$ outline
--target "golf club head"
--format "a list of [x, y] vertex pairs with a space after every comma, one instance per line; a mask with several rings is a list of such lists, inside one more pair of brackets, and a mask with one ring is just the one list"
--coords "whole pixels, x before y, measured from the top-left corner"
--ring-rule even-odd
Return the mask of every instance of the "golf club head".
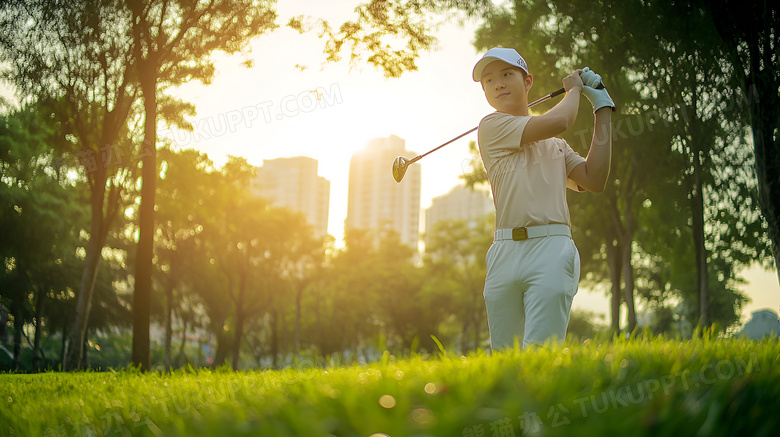
[[396, 182], [400, 183], [404, 176], [408, 165], [408, 160], [405, 158], [399, 156], [394, 162], [393, 167], [393, 176]]

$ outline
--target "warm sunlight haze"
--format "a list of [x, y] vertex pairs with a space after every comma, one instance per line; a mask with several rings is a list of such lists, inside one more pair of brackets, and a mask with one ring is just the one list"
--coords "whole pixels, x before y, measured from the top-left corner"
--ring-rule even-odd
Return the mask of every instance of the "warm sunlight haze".
[[[350, 157], [373, 139], [395, 135], [406, 141], [406, 149], [420, 155], [476, 126], [482, 117], [491, 112], [479, 85], [471, 80], [471, 68], [481, 55], [472, 44], [476, 23], [466, 22], [465, 27], [453, 22], [443, 24], [437, 32], [438, 42], [436, 50], [423, 52], [417, 61], [418, 71], [405, 73], [400, 79], [386, 79], [380, 71], [360, 61], [351, 67], [346, 53], [339, 63], [325, 63], [324, 40], [314, 31], [301, 34], [283, 25], [272, 33], [254, 39], [250, 51], [231, 56], [215, 53], [216, 74], [210, 85], [193, 82], [167, 92], [197, 106], [197, 115], [188, 118], [195, 130], [189, 131], [160, 124], [157, 138], [168, 141], [175, 150], [192, 148], [204, 152], [220, 167], [229, 155], [245, 157], [251, 165], [261, 166], [264, 160], [305, 155], [318, 160], [318, 174], [331, 182], [328, 231], [341, 246], [347, 209], [347, 195]], [[414, 164], [421, 167], [421, 225], [432, 198], [444, 194], [463, 181], [459, 178], [467, 168], [470, 158], [468, 143], [477, 139], [474, 132], [436, 152], [435, 158]], [[739, 288], [752, 300], [742, 310], [742, 323], [747, 321], [753, 311], [765, 308], [780, 312], [780, 289], [775, 271], [754, 267], [743, 272], [746, 283]], [[279, 23], [284, 24], [293, 16], [319, 17], [338, 23], [353, 17], [354, 2], [281, 1], [278, 5]], [[606, 291], [592, 291], [580, 288], [573, 307], [603, 315], [601, 323], [607, 324], [609, 301]], [[0, 94], [10, 102], [17, 104], [12, 92], [3, 83]], [[532, 89], [529, 99], [535, 99], [552, 90]], [[543, 102], [537, 109], [542, 112], [552, 107], [557, 101]], [[387, 175], [391, 177], [392, 162], [387, 162]], [[588, 150], [576, 150], [584, 156]]]
[[[303, 155], [319, 160], [319, 175], [331, 181], [331, 199], [329, 231], [337, 240], [341, 240], [346, 212], [347, 181], [350, 157], [374, 138], [396, 135], [405, 140], [407, 150], [423, 153], [476, 126], [481, 118], [492, 110], [485, 101], [479, 86], [470, 80], [470, 73], [478, 54], [471, 44], [474, 24], [467, 31], [454, 23], [441, 27], [438, 50], [422, 53], [417, 72], [406, 73], [399, 79], [387, 79], [378, 71], [364, 63], [351, 68], [347, 58], [338, 63], [324, 64], [323, 41], [313, 32], [301, 35], [286, 27], [255, 40], [250, 54], [216, 58], [217, 74], [212, 84], [191, 83], [175, 91], [175, 95], [196, 104], [198, 115], [190, 119], [195, 129], [191, 133], [174, 128], [159, 132], [180, 148], [195, 148], [207, 153], [219, 165], [230, 155], [245, 157], [251, 164], [261, 166], [263, 160]], [[445, 193], [457, 183], [469, 159], [468, 142], [477, 140], [475, 132], [436, 152], [436, 158], [424, 163], [422, 170], [422, 209], [429, 207], [431, 198]], [[280, 2], [280, 24], [296, 14], [321, 15], [335, 22], [350, 17], [353, 6], [350, 2], [328, 2], [329, 7], [318, 11], [311, 2]], [[249, 59], [254, 66], [248, 69], [243, 63]], [[391, 175], [392, 162], [388, 162], [387, 173]]]
[[[251, 52], [233, 56], [215, 55], [217, 73], [210, 86], [192, 82], [170, 93], [196, 105], [198, 115], [189, 118], [194, 127], [192, 132], [162, 125], [159, 135], [170, 140], [175, 148], [193, 148], [205, 152], [218, 165], [224, 164], [228, 155], [244, 157], [253, 165], [261, 166], [264, 160], [296, 156], [309, 156], [319, 161], [319, 175], [331, 182], [328, 232], [341, 242], [346, 217], [349, 164], [352, 154], [365, 147], [371, 139], [396, 135], [405, 140], [407, 150], [422, 154], [476, 126], [483, 116], [493, 111], [485, 100], [480, 85], [471, 80], [471, 69], [480, 56], [472, 45], [475, 24], [467, 22], [465, 28], [456, 23], [444, 23], [438, 33], [438, 49], [421, 54], [416, 72], [405, 73], [400, 79], [386, 79], [381, 72], [363, 63], [351, 67], [347, 58], [335, 63], [324, 63], [323, 42], [314, 31], [302, 34], [283, 26], [272, 33], [253, 40]], [[422, 165], [421, 215], [430, 206], [432, 198], [446, 193], [454, 186], [463, 183], [460, 178], [469, 163], [468, 143], [477, 139], [475, 132], [434, 153], [436, 158], [415, 165]], [[751, 312], [764, 308], [780, 311], [780, 289], [775, 272], [756, 267], [745, 271], [746, 284], [740, 288], [753, 300], [743, 308], [743, 323], [749, 320]], [[279, 24], [301, 14], [338, 22], [352, 17], [353, 2], [312, 2], [284, 1], [279, 3]], [[574, 308], [605, 315], [601, 322], [606, 324], [609, 299], [606, 293], [581, 289], [574, 300]], [[549, 90], [533, 89], [528, 99], [540, 97]], [[553, 106], [556, 101], [542, 103], [537, 109], [543, 111]], [[387, 162], [387, 173], [390, 178], [392, 162]], [[588, 150], [577, 150], [584, 156]]]
[[772, 436], [780, 427], [780, 227], [778, 123], [780, 119], [780, 2], [693, 1], [441, 0], [1, 0], [0, 5], [0, 359], [0, 437], [9, 436], [424, 436], [585, 436], [636, 433], [655, 436]]

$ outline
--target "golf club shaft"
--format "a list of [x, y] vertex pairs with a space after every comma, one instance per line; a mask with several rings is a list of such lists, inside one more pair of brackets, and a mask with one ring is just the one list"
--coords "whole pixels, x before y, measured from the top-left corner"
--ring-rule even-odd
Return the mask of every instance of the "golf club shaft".
[[[407, 164], [413, 163], [421, 159], [431, 153], [438, 150], [443, 147], [473, 132], [479, 128], [475, 127], [452, 139], [429, 151], [421, 155], [416, 156], [407, 162]], [[537, 104], [564, 93], [565, 89], [561, 88], [528, 104], [529, 108]]]

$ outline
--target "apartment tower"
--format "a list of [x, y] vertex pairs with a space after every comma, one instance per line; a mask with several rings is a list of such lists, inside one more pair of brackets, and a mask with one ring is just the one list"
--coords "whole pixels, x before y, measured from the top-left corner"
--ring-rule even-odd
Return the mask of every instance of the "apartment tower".
[[300, 157], [282, 158], [263, 161], [263, 165], [257, 170], [256, 191], [260, 196], [269, 200], [275, 206], [285, 207], [303, 214], [313, 229], [315, 237], [321, 237], [327, 234], [330, 196], [330, 181], [318, 175], [318, 161], [308, 157]]
[[405, 150], [405, 140], [395, 135], [371, 140], [365, 149], [357, 152], [352, 156], [350, 164], [347, 217], [345, 223], [345, 228], [370, 229], [392, 229], [398, 232], [403, 243], [418, 251], [421, 189], [421, 171], [419, 163], [410, 165], [401, 183], [396, 182], [392, 175], [393, 162], [398, 156], [413, 157], [417, 153]]

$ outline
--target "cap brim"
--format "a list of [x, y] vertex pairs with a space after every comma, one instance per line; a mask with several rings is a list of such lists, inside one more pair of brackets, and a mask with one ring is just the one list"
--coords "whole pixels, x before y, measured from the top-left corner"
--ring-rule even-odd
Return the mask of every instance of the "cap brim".
[[491, 63], [495, 61], [500, 61], [505, 63], [510, 66], [519, 68], [528, 74], [527, 70], [526, 70], [521, 66], [510, 62], [500, 57], [494, 57], [483, 57], [475, 66], [472, 73], [472, 77], [475, 82], [480, 82], [482, 73], [484, 69]]
[[485, 67], [489, 64], [495, 61], [503, 61], [502, 59], [494, 57], [483, 57], [475, 66], [472, 73], [473, 80], [476, 82], [480, 82], [482, 73]]

